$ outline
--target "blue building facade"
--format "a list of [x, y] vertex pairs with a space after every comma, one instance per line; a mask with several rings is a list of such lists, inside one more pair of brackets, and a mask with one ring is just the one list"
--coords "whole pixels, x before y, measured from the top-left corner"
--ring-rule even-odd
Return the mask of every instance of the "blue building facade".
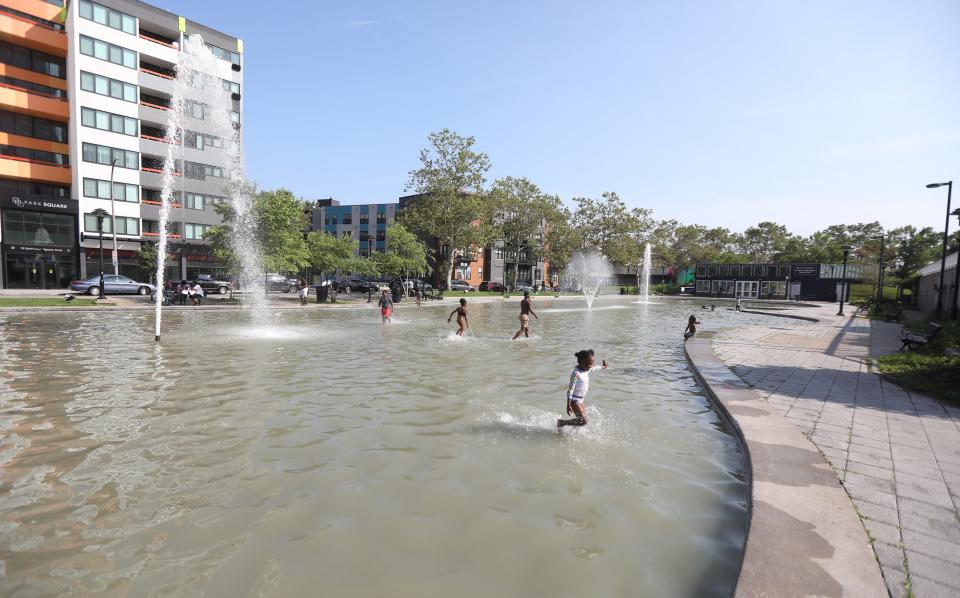
[[348, 236], [360, 242], [356, 254], [362, 256], [368, 255], [373, 251], [385, 252], [387, 248], [386, 231], [388, 225], [396, 219], [399, 203], [379, 203], [352, 205], [340, 205], [339, 201], [329, 198], [316, 200], [312, 218], [312, 230], [328, 232], [340, 238]]

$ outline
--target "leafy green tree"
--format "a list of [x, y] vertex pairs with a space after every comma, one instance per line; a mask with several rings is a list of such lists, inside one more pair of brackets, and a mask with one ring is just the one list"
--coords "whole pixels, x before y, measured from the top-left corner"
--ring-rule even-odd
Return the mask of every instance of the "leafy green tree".
[[314, 231], [307, 235], [306, 244], [308, 251], [308, 261], [311, 267], [328, 277], [340, 271], [354, 272], [365, 267], [365, 263], [361, 263], [354, 255], [359, 242], [347, 236], [339, 237], [323, 231]]
[[578, 205], [572, 217], [572, 224], [578, 231], [583, 242], [583, 249], [595, 249], [612, 260], [627, 233], [630, 215], [624, 203], [615, 192], [603, 192], [601, 200], [585, 197], [576, 197], [572, 200]]
[[760, 263], [770, 262], [776, 255], [784, 250], [787, 241], [791, 236], [786, 227], [773, 222], [765, 221], [752, 227], [748, 227], [738, 239], [739, 252], [748, 257], [751, 262]]
[[206, 231], [204, 237], [210, 241], [215, 257], [233, 270], [238, 264], [235, 243], [238, 237], [235, 231], [248, 224], [253, 236], [254, 248], [260, 259], [265, 271], [280, 272], [298, 271], [309, 263], [309, 255], [304, 237], [304, 231], [307, 225], [303, 202], [286, 189], [253, 193], [253, 188], [247, 188], [251, 198], [250, 223], [240, 223], [238, 214], [232, 202], [219, 202], [214, 207], [223, 219], [223, 223], [212, 227]]
[[153, 243], [143, 242], [135, 256], [136, 262], [138, 266], [143, 272], [146, 277], [152, 282], [155, 276], [157, 264], [157, 245]]
[[[535, 184], [525, 178], [505, 177], [494, 182], [490, 194], [494, 211], [494, 235], [502, 241], [505, 256], [518, 255], [511, 280], [516, 280], [520, 255], [527, 254], [533, 259], [539, 259], [545, 257], [547, 240], [545, 230], [549, 222], [562, 218], [564, 209], [559, 197], [545, 193]], [[503, 282], [507, 283], [507, 262], [504, 263]]]
[[609, 256], [613, 261], [635, 269], [638, 288], [640, 285], [641, 272], [644, 266], [645, 249], [647, 244], [653, 245], [655, 231], [657, 224], [652, 216], [653, 210], [638, 207], [628, 212], [627, 217], [622, 227], [621, 234], [609, 243], [612, 255]]
[[427, 253], [425, 244], [421, 241], [400, 222], [395, 221], [388, 226], [386, 234], [387, 242], [387, 252], [373, 254], [373, 260], [377, 265], [380, 273], [394, 277], [408, 277], [412, 274], [421, 275], [428, 270]]
[[547, 223], [543, 257], [552, 271], [559, 273], [563, 271], [569, 263], [574, 253], [583, 246], [583, 241], [579, 233], [571, 223], [572, 215], [566, 207], [560, 206], [559, 210]]
[[929, 227], [918, 230], [913, 226], [904, 226], [891, 230], [888, 234], [888, 248], [885, 252], [885, 261], [893, 266], [895, 275], [902, 280], [906, 280], [914, 275], [919, 268], [940, 258], [942, 249], [942, 234]]
[[410, 171], [406, 189], [423, 195], [402, 210], [399, 219], [409, 230], [425, 239], [437, 239], [437, 248], [435, 262], [443, 273], [448, 286], [458, 257], [476, 248], [486, 246], [493, 238], [492, 209], [485, 190], [485, 176], [490, 167], [489, 159], [485, 153], [474, 151], [475, 138], [462, 136], [447, 129], [428, 135], [429, 146], [420, 151], [420, 168]]

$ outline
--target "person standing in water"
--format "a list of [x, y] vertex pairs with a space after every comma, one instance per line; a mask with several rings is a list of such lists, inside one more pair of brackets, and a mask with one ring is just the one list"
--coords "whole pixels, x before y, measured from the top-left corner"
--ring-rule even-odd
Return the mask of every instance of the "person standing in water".
[[465, 298], [461, 298], [459, 307], [452, 311], [448, 319], [448, 324], [455, 313], [457, 316], [457, 323], [459, 328], [455, 335], [464, 336], [465, 329], [468, 325], [467, 310], [467, 302]]
[[526, 338], [529, 338], [529, 331], [528, 327], [529, 323], [529, 315], [533, 315], [535, 318], [539, 319], [536, 313], [532, 309], [532, 302], [529, 291], [524, 291], [524, 298], [521, 302], [521, 312], [519, 317], [520, 321], [520, 328], [511, 340], [515, 340], [522, 334], [524, 334]]
[[589, 389], [589, 373], [608, 368], [607, 362], [603, 359], [600, 367], [595, 366], [594, 350], [582, 350], [574, 354], [578, 362], [571, 374], [566, 395], [567, 399], [566, 411], [568, 415], [576, 415], [571, 419], [557, 419], [557, 430], [565, 426], [582, 426], [587, 424], [587, 418], [584, 411], [584, 401]]
[[736, 296], [735, 311], [737, 312], [741, 312], [741, 297], [739, 293], [737, 293]]
[[378, 304], [381, 310], [382, 320], [383, 323], [391, 323], [391, 317], [394, 306], [393, 302], [387, 290], [385, 288], [381, 294]]
[[696, 326], [702, 323], [697, 320], [695, 315], [690, 315], [687, 326], [684, 333], [684, 341], [694, 336], [696, 332]]

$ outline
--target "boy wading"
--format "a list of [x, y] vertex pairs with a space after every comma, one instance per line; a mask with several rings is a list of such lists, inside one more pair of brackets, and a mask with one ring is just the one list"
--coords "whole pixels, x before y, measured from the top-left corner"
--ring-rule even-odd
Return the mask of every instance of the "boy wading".
[[521, 334], [524, 334], [526, 338], [529, 338], [529, 315], [533, 315], [535, 318], [539, 319], [536, 313], [532, 309], [532, 301], [529, 292], [524, 292], [524, 298], [521, 302], [521, 312], [519, 317], [520, 321], [520, 328], [514, 336], [512, 340], [516, 340]]

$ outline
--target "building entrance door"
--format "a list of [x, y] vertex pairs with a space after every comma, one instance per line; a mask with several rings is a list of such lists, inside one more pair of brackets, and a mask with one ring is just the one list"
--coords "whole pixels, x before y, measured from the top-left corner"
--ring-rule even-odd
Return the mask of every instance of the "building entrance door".
[[736, 295], [744, 299], [756, 299], [759, 295], [759, 281], [737, 281], [736, 286]]

